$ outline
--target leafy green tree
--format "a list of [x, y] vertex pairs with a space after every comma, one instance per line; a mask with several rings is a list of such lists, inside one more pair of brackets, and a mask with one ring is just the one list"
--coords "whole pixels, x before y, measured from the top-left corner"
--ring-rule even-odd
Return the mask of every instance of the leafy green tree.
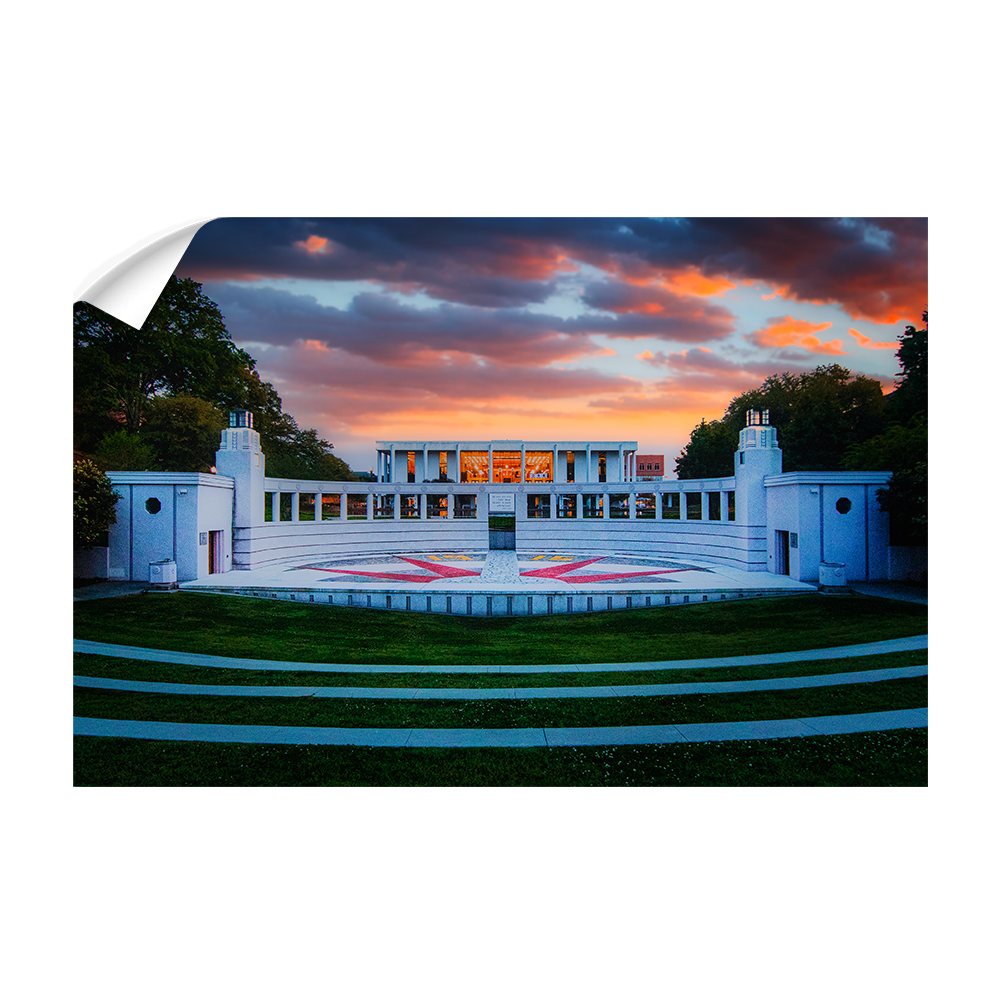
[[899, 472], [912, 468], [917, 462], [926, 461], [928, 442], [928, 428], [925, 415], [915, 415], [907, 425], [893, 424], [883, 433], [851, 447], [845, 455], [844, 469], [859, 471], [871, 470]]
[[110, 526], [116, 522], [116, 504], [122, 497], [114, 488], [108, 476], [89, 459], [81, 459], [74, 463], [74, 474], [73, 487], [74, 491], [73, 510], [74, 548], [91, 548], [97, 545], [107, 545], [107, 533]]
[[769, 424], [777, 429], [785, 471], [827, 471], [840, 469], [846, 450], [880, 432], [884, 425], [884, 398], [879, 381], [852, 372], [840, 365], [832, 364], [798, 375], [787, 372], [770, 376], [757, 388], [744, 393], [732, 400], [721, 420], [707, 423], [703, 420], [692, 432], [691, 439], [678, 459], [675, 470], [679, 478], [714, 478], [733, 474], [733, 457], [748, 410], [769, 410]]
[[732, 475], [734, 471], [734, 454], [737, 449], [739, 440], [739, 430], [723, 419], [706, 423], [704, 419], [692, 430], [690, 440], [676, 460], [674, 472], [681, 479], [713, 478]]
[[332, 454], [330, 443], [320, 438], [316, 430], [300, 430], [293, 418], [284, 413], [284, 422], [272, 427], [269, 440], [261, 433], [262, 449], [265, 454], [267, 475], [275, 477], [335, 481], [354, 481], [355, 477], [347, 464]]
[[897, 354], [901, 367], [898, 386], [888, 399], [887, 410], [892, 423], [885, 434], [869, 442], [870, 448], [882, 450], [892, 463], [881, 467], [890, 469], [893, 474], [887, 487], [876, 491], [881, 509], [890, 514], [890, 540], [893, 545], [927, 545], [928, 449], [927, 433], [928, 421], [928, 376], [927, 311], [923, 315], [924, 329], [906, 326]]
[[[150, 399], [158, 394], [188, 394], [226, 406], [241, 407], [248, 394], [255, 362], [250, 355], [233, 345], [218, 307], [202, 293], [200, 283], [172, 275], [141, 329], [137, 329], [88, 304], [80, 301], [74, 309], [74, 370], [78, 417], [84, 425], [91, 417], [116, 413], [128, 432], [138, 434]], [[86, 427], [81, 427], [81, 439], [86, 438]]]
[[830, 364], [799, 375], [784, 374], [769, 377], [760, 388], [743, 394], [732, 401], [724, 418], [737, 427], [745, 425], [745, 412], [750, 409], [769, 409], [769, 423], [777, 429], [779, 445], [783, 451], [783, 471], [831, 471], [841, 469], [844, 455], [849, 448], [880, 432], [884, 425], [884, 397], [879, 380], [853, 373], [839, 364]]
[[[218, 306], [202, 293], [200, 283], [172, 275], [145, 323], [138, 330], [86, 303], [77, 303], [74, 311], [75, 449], [92, 454], [100, 447], [112, 467], [193, 471], [210, 469], [228, 409], [251, 410], [271, 476], [351, 480], [350, 469], [313, 430], [302, 430], [283, 408], [279, 394], [259, 377], [253, 357], [233, 344]], [[153, 457], [136, 444], [136, 434]]]
[[895, 356], [899, 359], [901, 369], [898, 386], [888, 398], [888, 415], [891, 420], [903, 424], [908, 423], [913, 417], [927, 414], [928, 406], [928, 314], [925, 310], [923, 314], [923, 330], [908, 325], [899, 340], [900, 346]]
[[185, 394], [156, 397], [149, 401], [142, 430], [142, 438], [155, 453], [154, 469], [167, 471], [209, 472], [214, 463], [222, 429], [228, 425], [227, 417], [220, 408], [203, 399]]
[[876, 497], [882, 510], [890, 514], [890, 545], [927, 546], [928, 516], [928, 475], [926, 462], [915, 462], [912, 467], [893, 473], [889, 485], [876, 491]]
[[94, 463], [105, 470], [130, 471], [150, 471], [156, 468], [156, 453], [139, 435], [130, 433], [123, 427], [105, 436], [99, 443], [94, 454]]

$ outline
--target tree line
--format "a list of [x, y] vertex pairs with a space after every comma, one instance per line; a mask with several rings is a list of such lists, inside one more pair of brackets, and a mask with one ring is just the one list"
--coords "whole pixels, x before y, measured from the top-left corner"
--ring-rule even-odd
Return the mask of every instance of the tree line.
[[348, 481], [358, 479], [315, 429], [300, 429], [292, 416], [285, 412], [275, 387], [259, 378], [254, 358], [233, 343], [218, 306], [202, 292], [200, 283], [172, 275], [143, 326], [139, 330], [82, 301], [74, 306], [74, 450], [103, 469], [208, 472], [212, 468], [222, 429], [228, 425], [228, 410], [251, 410], [271, 477]]
[[889, 513], [892, 544], [927, 544], [928, 369], [927, 312], [923, 313], [923, 329], [907, 325], [896, 353], [901, 369], [894, 392], [884, 395], [879, 381], [853, 372], [837, 364], [824, 365], [804, 374], [783, 373], [770, 376], [758, 387], [733, 398], [721, 419], [707, 422], [703, 419], [691, 432], [689, 443], [676, 459], [675, 472], [679, 479], [715, 478], [733, 475], [734, 458], [747, 410], [769, 410], [769, 423], [777, 429], [784, 471], [891, 471], [889, 487], [877, 491], [880, 507]]

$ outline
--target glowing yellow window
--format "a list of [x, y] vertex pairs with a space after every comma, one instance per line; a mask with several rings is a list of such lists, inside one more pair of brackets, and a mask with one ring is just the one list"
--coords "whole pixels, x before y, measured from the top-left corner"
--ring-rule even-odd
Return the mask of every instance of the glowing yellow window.
[[493, 475], [492, 482], [497, 483], [521, 483], [521, 451], [493, 451]]
[[462, 451], [461, 456], [460, 482], [479, 482], [484, 483], [488, 482], [489, 453], [485, 451]]
[[525, 477], [527, 482], [553, 482], [553, 453], [548, 451], [526, 451], [525, 456]]

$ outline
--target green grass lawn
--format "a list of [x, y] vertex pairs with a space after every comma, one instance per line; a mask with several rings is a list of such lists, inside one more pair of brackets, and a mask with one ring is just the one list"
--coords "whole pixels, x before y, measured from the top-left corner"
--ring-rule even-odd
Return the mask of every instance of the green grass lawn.
[[819, 594], [580, 615], [480, 618], [342, 608], [182, 592], [78, 602], [74, 605], [74, 633], [77, 638], [129, 645], [251, 658], [355, 664], [498, 664], [639, 662], [802, 650], [923, 634], [927, 631], [927, 606], [856, 595], [830, 596]]
[[927, 782], [927, 729], [811, 737], [644, 746], [503, 749], [402, 749], [195, 743], [88, 737], [75, 737], [75, 785], [80, 786], [570, 786], [925, 786]]
[[185, 665], [81, 653], [74, 653], [74, 673], [81, 676], [174, 683], [230, 685], [401, 688], [438, 688], [499, 689], [541, 687], [587, 687], [766, 679], [780, 677], [813, 676], [927, 664], [928, 649], [865, 656], [745, 666], [663, 670], [521, 673], [372, 673], [266, 670], [253, 670]]
[[74, 694], [75, 714], [82, 717], [150, 721], [258, 725], [376, 728], [511, 728], [633, 726], [782, 719], [927, 707], [927, 677], [918, 677], [848, 685], [757, 692], [671, 696], [550, 699], [524, 700], [319, 699], [311, 697], [284, 698], [157, 694], [76, 687]]
[[[179, 592], [80, 602], [74, 606], [76, 637], [128, 645], [305, 663], [478, 665], [550, 663], [628, 663], [806, 650], [927, 633], [927, 606], [853, 595], [811, 595], [609, 613], [490, 619], [369, 611]], [[219, 744], [75, 737], [76, 785], [923, 785], [927, 783], [927, 729], [837, 736], [635, 747], [440, 750]], [[247, 724], [397, 728], [518, 728], [638, 725], [793, 718], [927, 706], [926, 677], [811, 689], [711, 695], [487, 701], [379, 700], [162, 695], [77, 688], [75, 714], [95, 718]], [[927, 650], [872, 656], [744, 667], [530, 674], [329, 673], [310, 671], [254, 671], [174, 665], [85, 654], [74, 654], [74, 672], [94, 676], [189, 683], [403, 687], [505, 687], [673, 683], [813, 675], [927, 663]]]

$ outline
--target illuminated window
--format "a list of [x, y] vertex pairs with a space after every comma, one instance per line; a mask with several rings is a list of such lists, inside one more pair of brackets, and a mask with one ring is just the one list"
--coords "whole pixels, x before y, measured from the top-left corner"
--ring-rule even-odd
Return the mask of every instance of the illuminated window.
[[484, 483], [488, 482], [488, 475], [489, 453], [485, 451], [462, 451], [461, 456], [461, 471], [460, 478], [461, 482], [479, 482]]
[[476, 503], [477, 499], [475, 495], [460, 495], [455, 496], [455, 511], [454, 516], [457, 518], [476, 518]]
[[525, 455], [525, 474], [527, 482], [553, 482], [553, 453], [549, 451], [527, 451]]
[[448, 470], [447, 453], [443, 451], [439, 453], [439, 478], [447, 478]]
[[550, 515], [550, 503], [551, 499], [548, 494], [539, 495], [529, 494], [527, 498], [527, 516], [530, 518], [548, 518]]
[[407, 454], [407, 482], [415, 482], [415, 452], [409, 451]]
[[493, 473], [492, 482], [497, 483], [521, 483], [521, 451], [493, 451]]
[[577, 504], [577, 499], [574, 493], [569, 495], [559, 495], [557, 498], [557, 518], [576, 518]]
[[446, 494], [427, 494], [426, 499], [426, 516], [428, 519], [439, 518], [447, 518], [448, 510], [448, 498]]
[[607, 482], [607, 473], [606, 452], [599, 452], [598, 457], [598, 482]]
[[573, 451], [567, 451], [566, 456], [567, 482], [575, 482], [575, 457]]

